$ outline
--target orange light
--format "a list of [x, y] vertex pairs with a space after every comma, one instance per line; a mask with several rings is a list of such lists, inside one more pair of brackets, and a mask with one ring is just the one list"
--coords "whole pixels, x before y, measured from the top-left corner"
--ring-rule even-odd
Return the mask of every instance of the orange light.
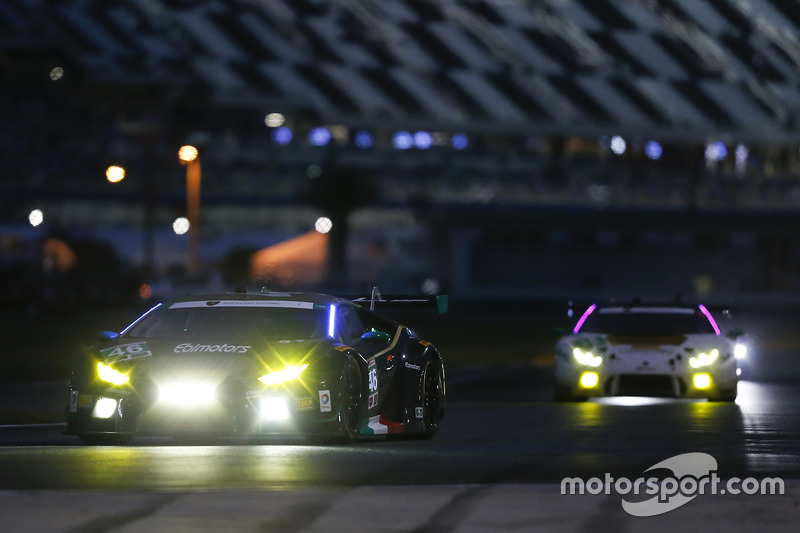
[[148, 284], [142, 284], [139, 289], [139, 297], [144, 300], [151, 298], [153, 294], [151, 286]]
[[182, 164], [188, 164], [196, 160], [199, 154], [198, 150], [194, 146], [188, 145], [184, 145], [179, 149], [178, 156]]
[[107, 180], [111, 183], [118, 183], [122, 181], [125, 177], [125, 169], [119, 166], [113, 165], [107, 168], [106, 172], [106, 176]]

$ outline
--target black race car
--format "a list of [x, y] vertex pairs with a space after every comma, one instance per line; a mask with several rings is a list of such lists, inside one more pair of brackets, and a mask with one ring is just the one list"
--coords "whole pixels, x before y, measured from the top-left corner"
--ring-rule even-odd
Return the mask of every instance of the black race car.
[[392, 435], [430, 439], [436, 432], [445, 409], [445, 376], [443, 360], [435, 346], [419, 337], [413, 330], [375, 314], [375, 305], [438, 305], [441, 313], [446, 307], [446, 297], [414, 298], [383, 298], [374, 290], [372, 297], [353, 300], [318, 294], [277, 292], [198, 295], [155, 306], [118, 334], [104, 332], [102, 340], [78, 358], [72, 375], [66, 411], [67, 431], [89, 444], [123, 444], [139, 434], [164, 434], [174, 436], [251, 436], [290, 432], [322, 440], [354, 441], [368, 435]]

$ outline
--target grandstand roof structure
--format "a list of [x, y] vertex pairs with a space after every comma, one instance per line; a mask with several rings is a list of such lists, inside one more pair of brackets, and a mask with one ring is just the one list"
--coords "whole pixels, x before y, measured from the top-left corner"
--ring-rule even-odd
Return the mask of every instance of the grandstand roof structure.
[[602, 133], [657, 135], [664, 139], [704, 139], [728, 135], [743, 140], [773, 142], [797, 140], [800, 105], [800, 9], [794, 0], [378, 0], [208, 0], [120, 0], [112, 2], [96, 0], [6, 0], [0, 4], [0, 51], [6, 58], [24, 50], [48, 50], [78, 71], [82, 80], [98, 85], [154, 85], [170, 89], [172, 95], [202, 95], [217, 103], [250, 105], [303, 114], [324, 122], [460, 128], [491, 131], [526, 131], [545, 134]]

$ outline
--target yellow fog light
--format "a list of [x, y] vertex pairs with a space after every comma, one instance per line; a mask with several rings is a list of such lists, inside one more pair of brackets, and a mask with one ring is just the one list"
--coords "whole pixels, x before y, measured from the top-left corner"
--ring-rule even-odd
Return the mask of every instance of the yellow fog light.
[[108, 419], [116, 412], [117, 404], [117, 400], [110, 398], [99, 398], [96, 403], [92, 413], [92, 418]]
[[591, 388], [596, 386], [599, 381], [599, 377], [597, 373], [593, 372], [586, 372], [581, 375], [580, 381], [580, 385], [585, 388]]
[[293, 380], [297, 378], [308, 366], [307, 362], [306, 364], [291, 366], [279, 371], [268, 374], [258, 378], [264, 385], [272, 385]]
[[709, 374], [705, 373], [701, 373], [693, 375], [693, 382], [695, 387], [699, 389], [705, 389], [711, 386], [711, 379]]
[[102, 380], [119, 386], [129, 381], [129, 377], [113, 368], [99, 361], [97, 364], [98, 377]]

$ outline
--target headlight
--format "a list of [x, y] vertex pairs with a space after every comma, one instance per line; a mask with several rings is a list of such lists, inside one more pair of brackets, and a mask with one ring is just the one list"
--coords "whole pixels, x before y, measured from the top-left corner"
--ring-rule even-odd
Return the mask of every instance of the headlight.
[[747, 346], [743, 344], [737, 343], [736, 343], [734, 347], [734, 357], [737, 359], [742, 359], [746, 358], [747, 354]]
[[266, 385], [272, 385], [289, 381], [296, 379], [308, 366], [306, 362], [305, 364], [295, 366], [291, 366], [279, 371], [270, 373], [260, 377], [259, 380]]
[[573, 355], [580, 364], [585, 365], [592, 367], [598, 367], [602, 362], [602, 357], [596, 356], [591, 352], [583, 352], [577, 347], [573, 349]]
[[711, 365], [719, 356], [719, 352], [716, 348], [707, 353], [701, 353], [696, 356], [689, 358], [690, 365], [694, 368], [699, 368], [705, 366]]
[[101, 362], [98, 362], [97, 366], [98, 376], [102, 380], [119, 386], [129, 381], [129, 377], [128, 376]]

